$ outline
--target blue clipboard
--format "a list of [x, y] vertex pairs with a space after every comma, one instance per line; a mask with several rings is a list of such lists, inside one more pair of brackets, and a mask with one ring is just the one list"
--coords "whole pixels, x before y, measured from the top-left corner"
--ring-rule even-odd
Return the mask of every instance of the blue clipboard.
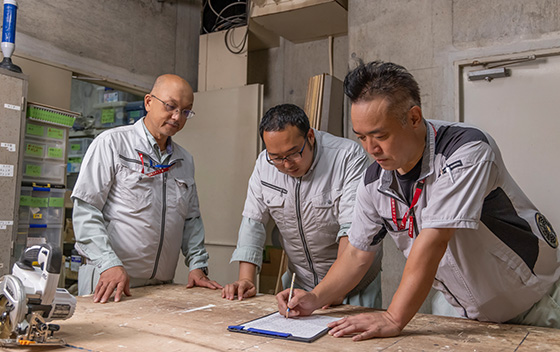
[[[265, 337], [296, 341], [301, 342], [305, 342], [310, 343], [325, 335], [328, 332], [329, 328], [325, 326], [325, 327], [321, 329], [317, 329], [312, 336], [307, 336], [303, 337], [296, 334], [286, 332], [263, 329], [253, 326], [261, 320], [265, 320], [275, 314], [278, 314], [278, 312], [274, 312], [264, 316], [247, 322], [239, 325], [231, 325], [227, 328], [229, 331], [248, 334]], [[285, 321], [289, 322], [290, 320], [295, 321], [290, 318]], [[254, 325], [251, 327], [246, 324]]]

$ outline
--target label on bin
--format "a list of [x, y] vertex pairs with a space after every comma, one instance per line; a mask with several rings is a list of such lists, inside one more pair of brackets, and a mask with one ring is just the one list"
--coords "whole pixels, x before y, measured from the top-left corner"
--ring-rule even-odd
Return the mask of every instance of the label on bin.
[[20, 206], [32, 206], [32, 197], [30, 196], [20, 196]]
[[42, 219], [42, 213], [35, 213], [37, 214], [33, 214], [33, 219]]
[[72, 255], [71, 258], [70, 270], [73, 271], [78, 272], [79, 270], [79, 268], [82, 262], [82, 260], [81, 256], [77, 255]]
[[64, 207], [64, 198], [49, 198], [49, 207], [57, 207], [59, 208]]
[[49, 203], [49, 198], [45, 198], [31, 197], [31, 200], [29, 206], [34, 207], [48, 207]]
[[71, 150], [74, 151], [79, 151], [81, 148], [81, 144], [71, 144]]
[[25, 173], [27, 176], [31, 176], [40, 177], [41, 175], [41, 166], [28, 164], [26, 167]]
[[26, 146], [26, 150], [25, 152], [27, 155], [41, 157], [43, 156], [44, 150], [42, 145], [38, 145], [29, 143]]
[[115, 121], [115, 109], [113, 108], [107, 108], [109, 109], [104, 109], [102, 110], [101, 123], [103, 124], [114, 123]]
[[57, 148], [49, 147], [47, 152], [47, 156], [51, 158], [56, 158], [60, 159], [63, 158], [63, 151], [61, 148]]
[[41, 136], [41, 138], [44, 134], [44, 127], [39, 125], [35, 125], [30, 123], [27, 123], [26, 132], [29, 135]]
[[49, 138], [62, 139], [64, 138], [64, 130], [56, 128], [50, 127], [48, 127], [47, 134], [47, 135]]

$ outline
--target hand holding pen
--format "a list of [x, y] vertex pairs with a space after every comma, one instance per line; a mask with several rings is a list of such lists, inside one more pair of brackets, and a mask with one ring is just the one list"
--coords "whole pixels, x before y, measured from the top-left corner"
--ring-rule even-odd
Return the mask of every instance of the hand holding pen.
[[[288, 303], [289, 303], [293, 296], [294, 283], [295, 279], [295, 273], [293, 273], [291, 283], [288, 300], [287, 304]], [[286, 311], [285, 317], [288, 318], [290, 309], [289, 306]]]

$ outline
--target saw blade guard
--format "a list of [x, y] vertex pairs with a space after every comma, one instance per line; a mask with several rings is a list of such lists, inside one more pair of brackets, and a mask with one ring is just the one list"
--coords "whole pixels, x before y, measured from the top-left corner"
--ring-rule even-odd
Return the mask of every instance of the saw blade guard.
[[[52, 304], [55, 295], [61, 269], [62, 261], [62, 253], [58, 247], [54, 247], [48, 244], [35, 245], [28, 248], [23, 252], [19, 261], [14, 264], [13, 271], [13, 275], [19, 277], [26, 290], [26, 294], [31, 295], [40, 295], [41, 299], [41, 304], [46, 305]], [[34, 266], [35, 263], [40, 267]]]
[[0, 280], [0, 301], [2, 305], [0, 307], [0, 318], [2, 329], [0, 329], [0, 338], [4, 339], [10, 337], [14, 328], [23, 321], [24, 321], [27, 313], [27, 299], [22, 281], [17, 277], [13, 275], [4, 275]]

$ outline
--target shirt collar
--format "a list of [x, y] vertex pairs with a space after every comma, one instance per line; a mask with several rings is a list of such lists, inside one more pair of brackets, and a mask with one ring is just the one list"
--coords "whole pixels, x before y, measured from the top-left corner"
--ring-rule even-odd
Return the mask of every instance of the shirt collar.
[[147, 138], [150, 145], [151, 145], [154, 152], [159, 158], [161, 162], [162, 161], [166, 159], [172, 155], [173, 153], [173, 147], [171, 137], [168, 137], [166, 143], [166, 149], [162, 152], [159, 147], [156, 140], [153, 136], [149, 131], [146, 126], [143, 119], [142, 120], [142, 125]]
[[[422, 180], [425, 179], [433, 173], [433, 169], [435, 154], [435, 147], [436, 131], [434, 126], [427, 120], [422, 119], [426, 126], [426, 138], [424, 151], [423, 153], [421, 171], [418, 180]], [[397, 184], [396, 179], [392, 171], [382, 170], [381, 181], [379, 188], [380, 192], [381, 191], [391, 192], [389, 190]]]

